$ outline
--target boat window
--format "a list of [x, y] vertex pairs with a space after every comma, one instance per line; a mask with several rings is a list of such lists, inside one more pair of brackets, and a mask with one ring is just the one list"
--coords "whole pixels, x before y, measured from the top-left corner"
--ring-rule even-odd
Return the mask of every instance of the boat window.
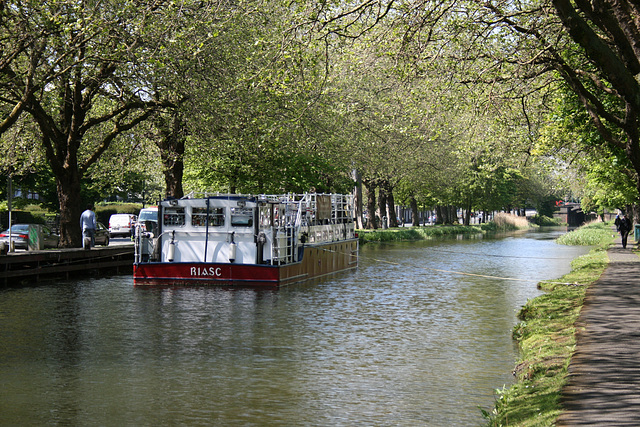
[[231, 225], [235, 227], [249, 227], [253, 226], [253, 209], [249, 208], [231, 207]]
[[168, 226], [185, 226], [185, 212], [184, 208], [165, 208], [163, 212], [163, 225]]
[[268, 205], [264, 205], [260, 206], [259, 211], [259, 216], [260, 226], [265, 228], [271, 226], [271, 215], [272, 215], [271, 211], [272, 205], [270, 204], [266, 204]]
[[[217, 208], [209, 208], [209, 227], [217, 227], [224, 226], [224, 208], [219, 207]], [[192, 210], [192, 226], [197, 227], [206, 227], [207, 223], [207, 208], [201, 208], [193, 207]]]

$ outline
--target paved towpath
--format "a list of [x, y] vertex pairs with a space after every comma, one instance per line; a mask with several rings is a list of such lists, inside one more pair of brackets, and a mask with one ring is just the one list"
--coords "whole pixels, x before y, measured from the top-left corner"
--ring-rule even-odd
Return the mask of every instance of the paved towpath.
[[570, 364], [568, 384], [563, 391], [563, 403], [565, 411], [557, 421], [557, 426], [640, 426], [640, 258], [632, 252], [632, 234], [627, 248], [623, 250], [619, 237], [616, 245], [608, 251], [610, 262], [600, 279], [589, 288], [578, 322], [577, 347]]

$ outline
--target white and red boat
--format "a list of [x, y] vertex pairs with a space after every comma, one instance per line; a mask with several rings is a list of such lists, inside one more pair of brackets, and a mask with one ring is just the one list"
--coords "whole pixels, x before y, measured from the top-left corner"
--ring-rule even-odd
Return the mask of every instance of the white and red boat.
[[355, 231], [353, 195], [313, 194], [297, 195], [249, 195], [223, 194], [192, 196], [159, 202], [157, 223], [137, 224], [135, 238], [134, 285], [179, 285], [192, 284], [258, 286], [276, 287], [356, 268], [358, 263], [358, 239]]

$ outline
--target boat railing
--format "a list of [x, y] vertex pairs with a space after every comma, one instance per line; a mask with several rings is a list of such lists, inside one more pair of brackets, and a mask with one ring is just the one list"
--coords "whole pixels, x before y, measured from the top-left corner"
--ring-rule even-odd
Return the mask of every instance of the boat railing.
[[271, 265], [279, 265], [291, 263], [295, 260], [295, 255], [297, 247], [295, 231], [295, 228], [293, 224], [283, 225], [274, 227], [274, 238], [273, 243], [271, 246]]
[[260, 196], [258, 196], [251, 194], [222, 193], [222, 192], [192, 191], [180, 198], [183, 199], [203, 199], [216, 197], [217, 198], [223, 198], [227, 197], [231, 199], [232, 198], [242, 198], [253, 199]]
[[273, 232], [274, 238], [271, 247], [271, 263], [274, 265], [279, 265], [291, 263], [298, 260], [298, 244], [300, 236], [303, 219], [303, 215], [307, 210], [307, 206], [309, 206], [311, 197], [308, 193], [300, 195], [293, 195], [281, 196], [277, 201], [285, 206], [284, 220], [278, 224], [274, 226]]
[[[155, 237], [152, 232], [144, 230], [140, 224], [136, 224], [134, 230], [134, 263], [137, 264], [143, 261], [145, 262], [149, 261], [149, 257], [156, 252], [156, 247], [161, 237], [171, 233], [170, 231], [164, 232]], [[142, 259], [146, 257], [148, 259]]]
[[[341, 223], [353, 219], [354, 196], [350, 194], [318, 193], [299, 193], [277, 194], [241, 194], [214, 192], [197, 192], [193, 191], [182, 197], [182, 199], [191, 199], [216, 197], [221, 198], [227, 197], [231, 199], [244, 198], [275, 203], [282, 203], [291, 206], [299, 206], [300, 210], [305, 209], [309, 212], [313, 213], [310, 218], [305, 218], [309, 222], [317, 222], [324, 221], [330, 223]], [[318, 219], [316, 216], [318, 211], [318, 199], [325, 197], [330, 197], [331, 203], [331, 211], [327, 218]]]

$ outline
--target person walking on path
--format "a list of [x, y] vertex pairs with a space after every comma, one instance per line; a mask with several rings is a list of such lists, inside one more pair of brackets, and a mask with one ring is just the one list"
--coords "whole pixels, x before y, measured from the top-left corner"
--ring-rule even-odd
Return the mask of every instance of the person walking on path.
[[640, 426], [640, 420], [640, 292], [640, 259], [636, 253], [623, 250], [619, 244], [608, 250], [609, 264], [600, 278], [588, 288], [582, 310], [576, 323], [577, 341], [568, 371], [567, 383], [562, 391], [561, 403], [564, 410], [556, 421], [556, 426]]
[[[95, 232], [97, 227], [95, 214], [93, 211], [93, 205], [89, 204], [86, 209], [81, 215], [80, 220], [80, 226], [82, 230], [82, 245], [83, 249], [88, 249], [91, 247], [95, 246]], [[86, 247], [87, 241], [86, 243], [88, 237], [90, 246]]]
[[625, 214], [621, 220], [618, 226], [618, 229], [620, 233], [622, 240], [622, 247], [626, 249], [628, 236], [632, 228], [632, 224], [628, 216], [628, 215]]

